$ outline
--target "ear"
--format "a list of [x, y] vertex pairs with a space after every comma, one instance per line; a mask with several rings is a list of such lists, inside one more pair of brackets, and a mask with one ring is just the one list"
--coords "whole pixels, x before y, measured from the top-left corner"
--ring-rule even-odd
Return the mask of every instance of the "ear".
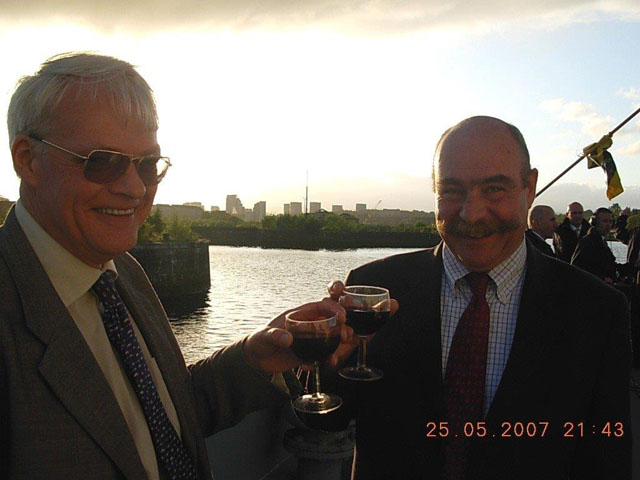
[[538, 175], [538, 169], [532, 168], [528, 175], [527, 180], [527, 189], [528, 191], [527, 196], [528, 208], [530, 208], [535, 198], [536, 190]]
[[14, 169], [22, 181], [26, 182], [30, 186], [35, 187], [37, 181], [34, 169], [34, 163], [36, 155], [32, 147], [31, 141], [25, 134], [20, 134], [15, 139], [12, 145], [11, 150]]

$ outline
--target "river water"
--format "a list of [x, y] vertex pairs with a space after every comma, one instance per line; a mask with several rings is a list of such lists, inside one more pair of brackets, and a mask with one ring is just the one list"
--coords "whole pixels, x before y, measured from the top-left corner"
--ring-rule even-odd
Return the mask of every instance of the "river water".
[[[190, 313], [172, 318], [171, 322], [187, 363], [193, 362], [207, 356], [215, 350], [263, 326], [283, 311], [311, 301], [316, 301], [326, 296], [326, 288], [330, 281], [344, 278], [350, 269], [379, 258], [416, 249], [362, 249], [342, 251], [315, 251], [216, 246], [209, 246], [211, 285], [205, 305]], [[612, 241], [609, 245], [620, 263], [625, 261], [626, 245]]]

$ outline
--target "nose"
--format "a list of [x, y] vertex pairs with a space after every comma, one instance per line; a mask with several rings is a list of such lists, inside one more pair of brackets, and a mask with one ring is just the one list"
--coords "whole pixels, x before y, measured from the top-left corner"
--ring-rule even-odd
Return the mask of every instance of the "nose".
[[145, 196], [147, 188], [139, 176], [133, 163], [130, 163], [122, 176], [121, 176], [110, 185], [110, 191], [119, 194], [138, 199]]
[[467, 192], [460, 208], [459, 217], [468, 223], [474, 223], [485, 217], [486, 211], [486, 207], [481, 195], [478, 193], [472, 190]]

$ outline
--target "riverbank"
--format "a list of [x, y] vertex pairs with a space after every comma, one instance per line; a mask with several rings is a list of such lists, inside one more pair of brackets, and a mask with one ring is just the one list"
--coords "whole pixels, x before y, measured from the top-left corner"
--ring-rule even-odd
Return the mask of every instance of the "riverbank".
[[333, 231], [322, 230], [318, 231], [313, 231], [255, 228], [195, 226], [191, 228], [201, 237], [209, 241], [210, 245], [313, 250], [325, 249], [332, 250], [337, 250], [363, 248], [426, 248], [434, 246], [440, 241], [440, 237], [437, 233], [423, 232], [417, 232]]

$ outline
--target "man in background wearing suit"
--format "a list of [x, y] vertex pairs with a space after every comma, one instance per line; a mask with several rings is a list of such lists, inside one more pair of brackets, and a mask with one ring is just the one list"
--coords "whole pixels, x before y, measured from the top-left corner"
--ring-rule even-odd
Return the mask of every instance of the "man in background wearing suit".
[[591, 218], [591, 226], [587, 234], [580, 239], [571, 259], [571, 264], [591, 273], [607, 283], [615, 283], [618, 277], [618, 272], [625, 274], [629, 269], [627, 264], [618, 264], [614, 255], [607, 243], [606, 238], [610, 231], [613, 225], [613, 215], [611, 211], [605, 207], [601, 207], [596, 210]]
[[[114, 58], [87, 54], [65, 54], [48, 60], [37, 74], [21, 79], [11, 101], [8, 114], [9, 135], [14, 168], [20, 178], [20, 198], [0, 230], [0, 477], [11, 479], [211, 479], [204, 438], [238, 421], [247, 413], [289, 398], [271, 383], [272, 373], [288, 370], [299, 362], [288, 348], [293, 337], [281, 328], [283, 315], [267, 327], [187, 368], [162, 306], [140, 265], [126, 252], [135, 245], [138, 229], [149, 213], [158, 185], [170, 164], [161, 154], [156, 138], [157, 118], [151, 88], [130, 64]], [[318, 310], [327, 315], [339, 309], [331, 301], [302, 306], [312, 314]]]
[[436, 202], [436, 225], [444, 241], [435, 248], [383, 258], [349, 272], [346, 284], [386, 286], [401, 308], [370, 341], [367, 362], [385, 372], [381, 380], [360, 385], [356, 392], [356, 479], [505, 479], [631, 479], [629, 400], [630, 353], [627, 304], [623, 295], [587, 273], [538, 252], [524, 241], [527, 213], [535, 195], [537, 171], [530, 167], [528, 150], [519, 129], [493, 117], [471, 117], [446, 131], [437, 145], [432, 169]]
[[529, 227], [525, 232], [526, 239], [535, 247], [543, 253], [549, 256], [555, 256], [551, 247], [546, 241], [546, 239], [552, 238], [557, 225], [556, 216], [554, 211], [550, 206], [542, 205], [537, 205], [530, 210], [528, 220]]
[[587, 233], [590, 227], [589, 223], [583, 218], [584, 212], [583, 206], [579, 202], [574, 202], [568, 205], [565, 219], [557, 228], [553, 238], [554, 250], [557, 258], [570, 264], [573, 254], [580, 238], [584, 237]]

